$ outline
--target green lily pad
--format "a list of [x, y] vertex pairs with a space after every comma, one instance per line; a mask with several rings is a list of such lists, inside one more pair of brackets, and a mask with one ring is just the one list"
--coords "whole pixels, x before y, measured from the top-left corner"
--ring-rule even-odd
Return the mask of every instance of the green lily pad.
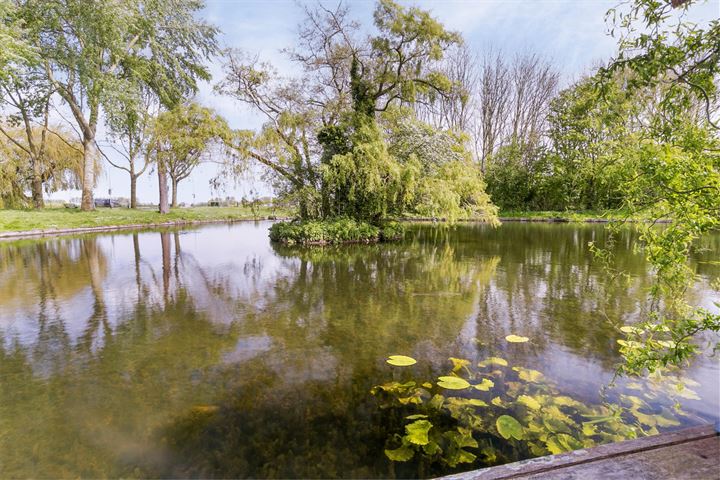
[[409, 366], [416, 364], [418, 362], [413, 358], [408, 356], [400, 355], [392, 355], [385, 361], [390, 365], [402, 367]]
[[418, 420], [405, 426], [407, 434], [404, 438], [409, 442], [418, 445], [425, 445], [429, 443], [428, 432], [433, 427], [432, 423], [427, 420]]
[[481, 391], [487, 391], [494, 386], [494, 382], [492, 380], [486, 379], [482, 379], [482, 381], [478, 384], [474, 385], [474, 388]]
[[537, 410], [541, 408], [541, 404], [534, 398], [526, 395], [521, 395], [517, 398], [518, 403], [522, 404], [529, 408], [533, 410]]
[[385, 454], [390, 460], [395, 461], [403, 462], [408, 461], [414, 456], [414, 450], [410, 446], [404, 445], [396, 449], [392, 450], [385, 449]]
[[478, 367], [485, 367], [491, 365], [508, 366], [508, 362], [505, 359], [497, 357], [490, 357], [478, 363]]
[[507, 415], [502, 415], [496, 419], [496, 426], [499, 434], [506, 439], [514, 438], [520, 441], [523, 437], [523, 427], [514, 417]]
[[538, 383], [543, 378], [543, 374], [537, 370], [522, 368], [524, 367], [512, 367], [517, 372], [520, 379], [524, 381], [529, 382]]
[[440, 380], [436, 383], [441, 387], [446, 389], [455, 390], [459, 390], [468, 388], [472, 385], [464, 379], [459, 377], [451, 376], [442, 376], [437, 379]]
[[521, 343], [528, 342], [530, 338], [526, 337], [512, 334], [505, 337], [505, 338], [508, 342], [515, 343]]

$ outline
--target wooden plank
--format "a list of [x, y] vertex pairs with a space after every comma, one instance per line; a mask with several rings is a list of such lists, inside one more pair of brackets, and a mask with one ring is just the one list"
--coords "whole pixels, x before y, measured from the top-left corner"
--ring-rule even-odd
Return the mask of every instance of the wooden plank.
[[[714, 426], [706, 425], [648, 437], [603, 445], [589, 449], [583, 449], [557, 455], [552, 455], [463, 473], [447, 477], [446, 480], [496, 480], [514, 478], [531, 478], [535, 477], [550, 478], [549, 473], [557, 471], [557, 475], [572, 475], [572, 470], [579, 470], [579, 466], [595, 463], [602, 464], [604, 468], [608, 468], [621, 457], [632, 455], [641, 455], [654, 450], [661, 450], [707, 440], [711, 443], [703, 443], [703, 448], [715, 449], [709, 461], [720, 468], [720, 456], [717, 451], [720, 441]], [[556, 478], [576, 478], [572, 476], [557, 476]], [[619, 478], [631, 478], [624, 474]], [[673, 478], [673, 476], [665, 476], [660, 478]], [[720, 478], [720, 471], [717, 476], [712, 478]]]
[[667, 479], [680, 480], [707, 480], [720, 479], [720, 437], [707, 437], [702, 439], [614, 457], [529, 475], [524, 475], [520, 478], [530, 479], [569, 480], [601, 479], [606, 480], [663, 480]]

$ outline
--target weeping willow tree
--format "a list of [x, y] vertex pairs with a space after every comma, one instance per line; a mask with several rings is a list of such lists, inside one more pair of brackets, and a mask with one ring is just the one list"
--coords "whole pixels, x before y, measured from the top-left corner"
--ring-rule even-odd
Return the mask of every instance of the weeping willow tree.
[[[51, 128], [46, 125], [41, 126], [17, 127], [0, 126], [0, 201], [2, 207], [26, 207], [32, 204], [36, 209], [44, 206], [43, 193], [49, 194], [61, 190], [79, 188], [82, 180], [82, 149], [78, 141], [73, 139], [71, 134], [60, 127]], [[95, 171], [99, 173], [100, 165], [96, 158]], [[30, 198], [25, 194], [30, 191]]]

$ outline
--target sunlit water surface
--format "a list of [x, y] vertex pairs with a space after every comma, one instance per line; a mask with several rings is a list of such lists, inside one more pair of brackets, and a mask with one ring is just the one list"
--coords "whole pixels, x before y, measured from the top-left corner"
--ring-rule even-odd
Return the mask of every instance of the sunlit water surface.
[[[402, 244], [294, 250], [269, 244], [266, 223], [243, 223], [186, 230], [150, 231], [0, 243], [0, 477], [377, 477], [425, 475], [446, 472], [419, 472], [389, 463], [383, 452], [389, 432], [370, 389], [399, 375], [384, 361], [389, 354], [404, 354], [419, 359], [414, 371], [429, 378], [449, 371], [448, 356], [479, 360], [491, 355], [539, 370], [564, 393], [587, 402], [601, 402], [601, 389], [612, 380], [618, 356], [619, 325], [632, 323], [648, 307], [645, 296], [652, 282], [642, 255], [633, 251], [635, 233], [623, 231], [615, 248], [616, 265], [631, 275], [630, 284], [606, 286], [608, 275], [594, 260], [587, 247], [589, 241], [605, 242], [603, 226], [507, 223], [497, 230], [481, 224], [454, 227], [413, 226]], [[718, 359], [703, 356], [683, 373], [700, 384], [693, 388], [701, 400], [684, 400], [684, 425], [715, 419], [720, 404]], [[693, 262], [700, 278], [692, 301], [710, 308], [720, 299], [708, 284], [720, 275], [720, 234], [705, 238]], [[511, 344], [504, 340], [509, 333], [528, 336], [527, 344]], [[627, 382], [621, 379], [614, 388], [622, 393]]]

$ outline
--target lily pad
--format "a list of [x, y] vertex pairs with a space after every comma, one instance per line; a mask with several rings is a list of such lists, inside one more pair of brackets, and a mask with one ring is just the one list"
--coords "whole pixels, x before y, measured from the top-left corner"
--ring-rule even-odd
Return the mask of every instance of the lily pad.
[[478, 384], [474, 385], [474, 388], [481, 391], [487, 391], [494, 386], [494, 382], [492, 380], [486, 379], [482, 379], [482, 381]]
[[538, 383], [543, 378], [543, 374], [537, 370], [522, 368], [524, 367], [512, 367], [517, 372], [520, 379], [524, 381], [529, 382]]
[[418, 445], [425, 445], [429, 443], [428, 432], [433, 426], [431, 422], [424, 420], [418, 420], [405, 426], [407, 434], [404, 438], [409, 442]]
[[395, 461], [404, 462], [409, 460], [413, 457], [415, 452], [411, 447], [406, 445], [403, 445], [397, 449], [391, 450], [386, 449], [385, 452], [386, 455], [390, 460]]
[[438, 378], [438, 386], [446, 389], [455, 390], [459, 390], [468, 388], [472, 385], [464, 379], [459, 377], [451, 376], [442, 376]]
[[508, 366], [508, 362], [505, 359], [497, 357], [490, 357], [478, 363], [478, 367], [485, 367], [491, 365]]
[[529, 408], [533, 410], [537, 410], [541, 408], [541, 404], [534, 398], [526, 395], [520, 395], [518, 398], [518, 403], [522, 404]]
[[506, 439], [514, 438], [520, 441], [523, 437], [523, 427], [514, 417], [507, 415], [502, 415], [496, 419], [496, 426], [499, 434]]
[[505, 337], [505, 338], [508, 342], [515, 343], [521, 343], [528, 342], [530, 338], [526, 337], [512, 334]]
[[413, 358], [408, 356], [400, 355], [392, 355], [385, 361], [390, 365], [402, 367], [409, 366], [416, 364], [418, 362]]

